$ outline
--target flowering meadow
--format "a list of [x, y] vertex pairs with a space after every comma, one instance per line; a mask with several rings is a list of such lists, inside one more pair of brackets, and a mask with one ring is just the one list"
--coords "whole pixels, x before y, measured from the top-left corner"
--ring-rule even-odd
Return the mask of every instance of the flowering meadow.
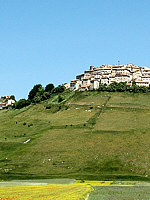
[[43, 200], [49, 199], [50, 200], [76, 200], [85, 199], [88, 194], [92, 191], [92, 189], [90, 185], [82, 184], [84, 185], [79, 184], [75, 183], [77, 184], [67, 185], [54, 185], [34, 186], [22, 186], [4, 187], [0, 187], [0, 200], [32, 200], [36, 199]]
[[44, 200], [48, 199], [53, 200], [78, 200], [85, 199], [89, 193], [93, 190], [93, 186], [106, 186], [104, 187], [111, 186], [133, 186], [135, 185], [116, 184], [112, 181], [84, 181], [78, 180], [74, 183], [69, 185], [67, 184], [55, 184], [43, 185], [23, 186], [0, 187], [0, 200], [8, 200], [12, 199], [17, 200], [29, 200], [40, 199]]
[[119, 184], [114, 181], [92, 181], [86, 180], [82, 182], [83, 181], [78, 180], [73, 184], [79, 184], [79, 182], [82, 186], [82, 184], [86, 185], [97, 186], [102, 186], [100, 187], [105, 186], [103, 187], [110, 186], [115, 186], [119, 187], [117, 186], [124, 187], [130, 187], [135, 186], [135, 183], [137, 182], [132, 182], [132, 185], [130, 182], [126, 183], [125, 184], [122, 180], [121, 184]]

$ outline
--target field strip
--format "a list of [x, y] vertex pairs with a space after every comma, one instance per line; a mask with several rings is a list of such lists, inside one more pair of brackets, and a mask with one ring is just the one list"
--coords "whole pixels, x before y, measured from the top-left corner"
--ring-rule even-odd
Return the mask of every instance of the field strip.
[[133, 183], [135, 184], [130, 184], [130, 181], [128, 185], [127, 183], [125, 184], [118, 184], [113, 181], [90, 181], [86, 180], [83, 182], [82, 182], [79, 180], [78, 180], [74, 183], [73, 184], [88, 185], [92, 186], [107, 187], [131, 187], [136, 186], [136, 182]]
[[0, 188], [3, 187], [19, 186], [35, 186], [50, 185], [70, 185], [72, 184], [77, 180], [73, 179], [67, 179], [63, 178], [65, 179], [61, 178], [63, 179], [41, 179], [22, 180], [6, 181], [0, 182]]
[[[42, 179], [40, 183], [40, 180], [29, 180], [29, 182], [26, 181], [28, 180], [22, 181], [11, 181], [6, 183], [11, 183], [19, 184], [20, 182], [20, 186], [19, 185], [0, 187], [0, 200], [4, 199], [27, 200], [34, 200], [40, 199], [44, 200], [48, 199], [55, 200], [76, 200], [83, 199], [85, 200], [92, 199], [93, 193], [95, 191], [97, 192], [98, 190], [102, 191], [103, 190], [107, 191], [111, 191], [113, 190], [115, 192], [119, 190], [124, 191], [128, 191], [130, 187], [131, 189], [132, 187], [131, 191], [139, 187], [137, 186], [150, 186], [150, 183], [145, 182], [131, 181], [101, 181], [81, 180], [77, 180], [74, 182], [75, 179], [57, 179], [51, 179], [47, 180], [47, 184], [46, 179]], [[30, 184], [28, 185], [21, 185], [21, 184], [25, 184], [23, 183]], [[40, 184], [42, 185], [30, 185], [31, 184]], [[62, 184], [61, 184], [57, 182], [61, 182], [62, 180]], [[115, 189], [110, 189], [110, 188], [114, 188]], [[116, 188], [121, 188], [119, 189]]]
[[44, 199], [59, 200], [74, 200], [85, 199], [89, 193], [93, 190], [91, 186], [89, 185], [73, 184], [69, 185], [57, 184], [50, 184], [52, 185], [34, 186], [20, 186], [4, 187], [0, 187], [0, 199], [7, 199], [24, 200], [41, 199], [46, 200]]

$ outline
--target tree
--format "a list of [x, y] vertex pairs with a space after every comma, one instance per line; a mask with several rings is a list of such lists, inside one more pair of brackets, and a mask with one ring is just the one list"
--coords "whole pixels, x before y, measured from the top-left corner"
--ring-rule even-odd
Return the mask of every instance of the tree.
[[140, 86], [142, 87], [139, 87], [140, 92], [145, 93], [149, 92], [148, 91], [148, 87], [144, 86]]
[[51, 95], [51, 93], [49, 92], [44, 92], [42, 95], [42, 101], [45, 100], [49, 99]]
[[108, 85], [100, 83], [98, 90], [99, 91], [106, 91], [106, 86]]
[[136, 84], [135, 80], [133, 80], [132, 85], [133, 86], [137, 85]]
[[15, 96], [13, 95], [11, 95], [10, 98], [11, 99], [15, 101]]
[[125, 82], [119, 82], [117, 85], [117, 90], [118, 92], [122, 92], [127, 91], [127, 83]]
[[139, 86], [134, 84], [133, 84], [131, 88], [132, 88], [132, 92], [134, 93], [138, 93], [139, 91]]
[[116, 92], [117, 90], [117, 84], [118, 86], [117, 82], [114, 82], [110, 84], [107, 88], [108, 91], [111, 92]]
[[42, 94], [41, 96], [38, 92], [34, 97], [32, 101], [34, 103], [38, 103], [42, 101]]
[[57, 93], [55, 94], [60, 93], [61, 93], [65, 90], [65, 86], [61, 85], [57, 86], [59, 87], [54, 88], [51, 92], [52, 93]]
[[49, 84], [47, 84], [45, 88], [45, 92], [50, 92], [54, 89], [54, 85], [51, 83]]
[[33, 89], [31, 89], [30, 93], [29, 91], [28, 99], [32, 101], [36, 95], [38, 93], [43, 94], [44, 90], [41, 84], [36, 84], [38, 85], [34, 85]]
[[29, 105], [30, 103], [28, 100], [24, 99], [20, 99], [19, 101], [15, 103], [13, 107], [17, 108], [15, 109], [20, 109], [24, 107]]

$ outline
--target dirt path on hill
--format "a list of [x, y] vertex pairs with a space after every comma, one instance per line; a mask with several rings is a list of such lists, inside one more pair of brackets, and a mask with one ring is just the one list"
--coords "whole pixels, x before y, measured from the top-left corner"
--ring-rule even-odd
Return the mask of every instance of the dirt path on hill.
[[107, 104], [111, 98], [111, 96], [108, 97], [108, 98], [103, 105], [104, 106], [101, 106], [100, 110], [92, 117], [88, 120], [88, 122], [93, 121], [91, 124], [92, 126], [92, 133], [94, 128], [94, 127], [98, 119], [102, 113], [105, 109]]

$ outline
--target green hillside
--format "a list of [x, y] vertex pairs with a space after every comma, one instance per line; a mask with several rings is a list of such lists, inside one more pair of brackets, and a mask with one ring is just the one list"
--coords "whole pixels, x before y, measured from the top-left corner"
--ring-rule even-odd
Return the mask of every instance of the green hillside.
[[63, 177], [85, 179], [115, 179], [119, 178], [124, 179], [143, 179], [148, 180], [150, 175], [150, 161], [149, 157], [150, 153], [150, 95], [148, 94], [109, 93], [105, 92], [75, 92], [65, 91], [62, 95], [63, 101], [58, 104], [58, 95], [55, 95], [48, 100], [44, 102], [26, 107], [19, 110], [8, 110], [0, 111], [0, 170], [1, 180], [12, 179], [37, 178], [59, 178]]

